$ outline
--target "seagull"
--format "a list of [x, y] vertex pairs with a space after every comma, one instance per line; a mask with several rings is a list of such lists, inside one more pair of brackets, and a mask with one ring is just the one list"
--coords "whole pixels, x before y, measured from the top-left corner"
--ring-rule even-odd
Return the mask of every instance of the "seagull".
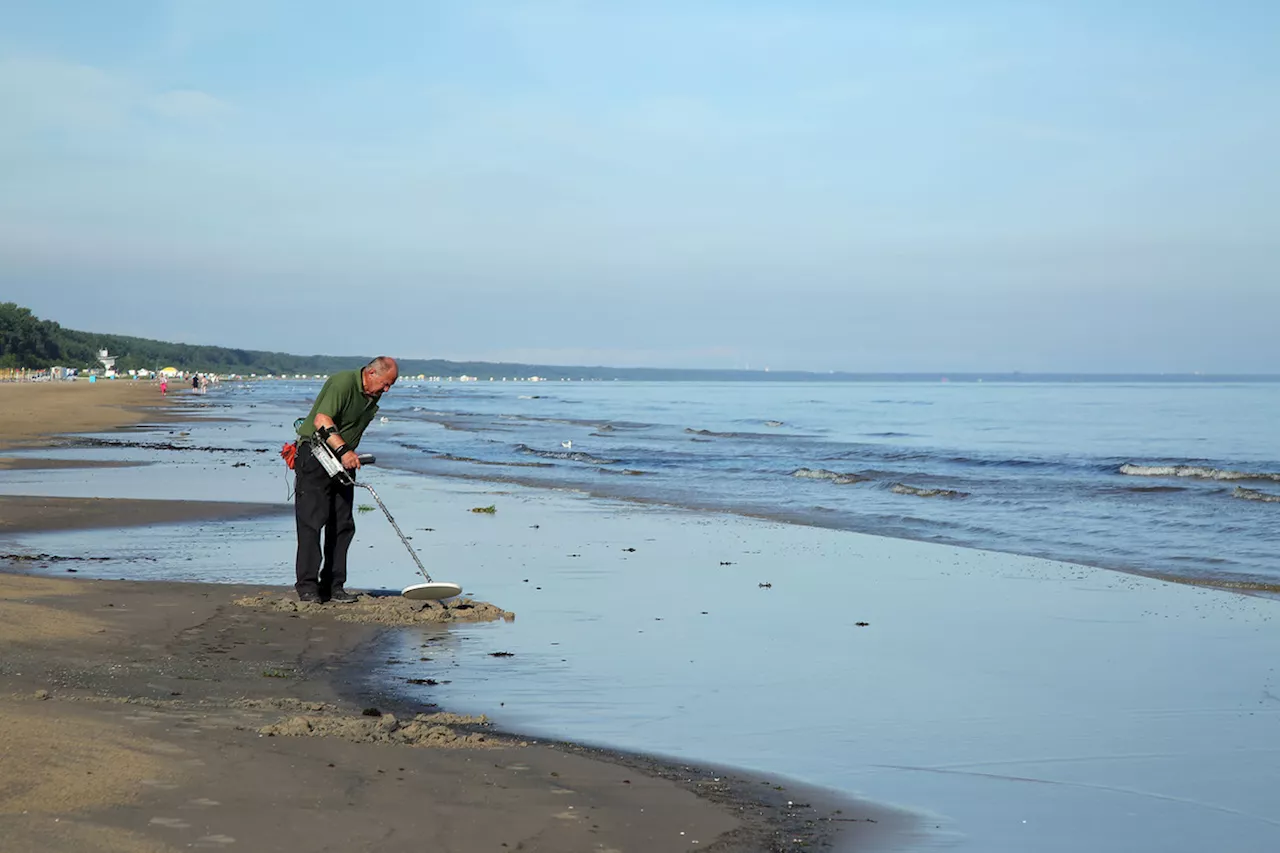
[[560, 443], [562, 447], [568, 449], [572, 447], [572, 440], [567, 440]]
[[389, 418], [385, 416], [381, 416], [380, 423], [385, 424], [389, 423]]

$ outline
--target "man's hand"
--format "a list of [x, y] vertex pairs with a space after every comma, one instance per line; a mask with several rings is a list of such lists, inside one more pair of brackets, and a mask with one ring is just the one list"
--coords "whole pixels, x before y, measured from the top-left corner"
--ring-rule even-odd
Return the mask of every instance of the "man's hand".
[[358, 456], [354, 450], [349, 450], [341, 457], [340, 461], [344, 468], [348, 470], [358, 470], [361, 466]]

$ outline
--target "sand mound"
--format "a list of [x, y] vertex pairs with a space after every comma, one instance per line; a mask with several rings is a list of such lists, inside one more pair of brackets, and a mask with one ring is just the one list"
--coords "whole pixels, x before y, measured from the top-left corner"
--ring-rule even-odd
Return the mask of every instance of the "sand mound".
[[293, 698], [283, 697], [279, 698], [255, 699], [237, 699], [230, 702], [229, 707], [236, 709], [257, 711], [261, 710], [331, 712], [336, 710], [336, 706], [328, 703], [298, 700]]
[[453, 729], [452, 725], [487, 726], [486, 718], [444, 713], [417, 715], [407, 722], [401, 722], [392, 713], [373, 716], [340, 716], [308, 715], [298, 716], [258, 729], [259, 733], [269, 736], [320, 737], [336, 737], [359, 743], [384, 743], [433, 748], [480, 748], [510, 745], [481, 734]]
[[515, 620], [515, 614], [488, 603], [465, 597], [444, 601], [413, 601], [392, 595], [361, 595], [356, 602], [348, 604], [323, 604], [295, 601], [290, 594], [282, 596], [277, 592], [261, 592], [255, 595], [236, 599], [235, 604], [260, 610], [314, 614], [332, 616], [340, 621], [371, 623], [396, 626], [430, 623], [509, 621]]

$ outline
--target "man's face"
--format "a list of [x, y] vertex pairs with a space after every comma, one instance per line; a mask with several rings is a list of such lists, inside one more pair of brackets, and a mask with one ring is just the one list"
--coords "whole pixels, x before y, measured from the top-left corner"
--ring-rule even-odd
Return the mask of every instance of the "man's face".
[[398, 370], [393, 368], [382, 371], [373, 370], [365, 372], [365, 393], [372, 396], [379, 396], [389, 390], [398, 378]]

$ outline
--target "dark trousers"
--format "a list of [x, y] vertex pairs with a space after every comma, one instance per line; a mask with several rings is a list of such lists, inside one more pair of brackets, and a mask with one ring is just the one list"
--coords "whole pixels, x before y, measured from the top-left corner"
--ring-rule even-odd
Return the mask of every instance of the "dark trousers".
[[[314, 457], [308, 442], [300, 441], [295, 463], [295, 511], [297, 531], [296, 589], [299, 593], [316, 592], [326, 599], [333, 591], [343, 589], [347, 576], [347, 554], [355, 532], [353, 513], [353, 486], [340, 484], [332, 480]], [[323, 530], [323, 557], [320, 542]]]

